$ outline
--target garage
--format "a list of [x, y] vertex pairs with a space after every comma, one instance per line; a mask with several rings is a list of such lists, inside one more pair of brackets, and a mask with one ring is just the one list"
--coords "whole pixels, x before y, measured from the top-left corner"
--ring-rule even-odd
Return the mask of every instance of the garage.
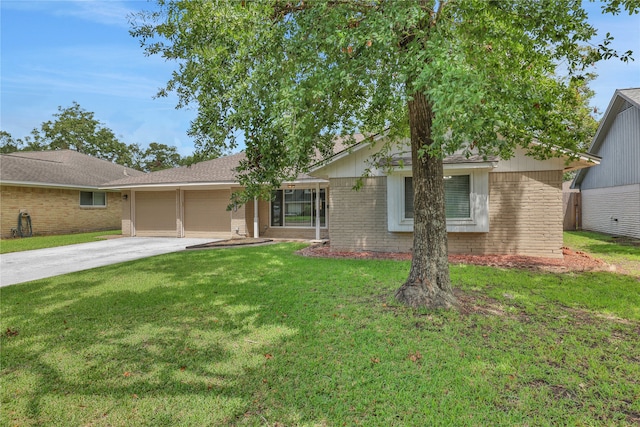
[[142, 237], [178, 237], [177, 228], [177, 216], [176, 201], [177, 195], [176, 191], [143, 191], [135, 193], [135, 225], [136, 235]]
[[231, 232], [230, 228], [231, 220], [231, 213], [226, 209], [230, 199], [230, 190], [194, 190], [190, 191], [184, 191], [184, 207], [183, 211], [184, 219], [184, 237], [201, 237], [222, 238], [227, 239], [231, 237]]

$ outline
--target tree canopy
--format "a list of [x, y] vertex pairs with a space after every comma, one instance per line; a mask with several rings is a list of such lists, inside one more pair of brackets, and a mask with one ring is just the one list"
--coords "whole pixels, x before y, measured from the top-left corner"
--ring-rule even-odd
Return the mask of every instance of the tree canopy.
[[154, 142], [149, 143], [148, 147], [142, 148], [137, 144], [127, 144], [119, 140], [113, 131], [95, 118], [95, 114], [82, 108], [77, 102], [73, 102], [71, 106], [64, 108], [60, 106], [53, 119], [42, 123], [40, 128], [34, 128], [30, 134], [22, 139], [16, 139], [9, 133], [5, 131], [0, 131], [0, 150], [3, 154], [18, 151], [37, 151], [46, 150], [69, 149], [136, 169], [149, 172], [178, 166], [186, 162], [178, 153], [176, 147]]
[[[382, 153], [389, 152], [402, 136], [411, 138], [414, 182], [414, 244], [412, 272], [399, 298], [412, 305], [449, 306], [456, 304], [449, 285], [441, 158], [454, 152], [510, 157], [518, 145], [527, 148], [534, 157], [552, 156], [555, 148], [576, 149], [586, 138], [584, 111], [584, 75], [595, 61], [617, 54], [608, 48], [609, 34], [598, 49], [586, 43], [596, 34], [579, 0], [547, 1], [426, 0], [406, 1], [386, 0], [158, 1], [159, 10], [141, 13], [132, 18], [132, 35], [139, 38], [147, 53], [178, 61], [179, 67], [160, 94], [176, 91], [180, 106], [194, 104], [199, 112], [190, 129], [201, 153], [237, 146], [237, 135], [243, 135], [248, 159], [239, 167], [247, 196], [256, 195], [307, 168], [318, 153], [330, 154], [336, 135], [388, 133]], [[621, 7], [635, 13], [638, 8], [636, 0], [607, 2], [608, 12], [620, 12]], [[406, 297], [406, 289], [423, 293], [431, 287], [447, 297]]]

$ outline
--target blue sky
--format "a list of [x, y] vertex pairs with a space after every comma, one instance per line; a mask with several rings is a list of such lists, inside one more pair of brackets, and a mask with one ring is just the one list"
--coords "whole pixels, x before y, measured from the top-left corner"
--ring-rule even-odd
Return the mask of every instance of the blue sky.
[[[163, 86], [176, 66], [157, 57], [145, 57], [137, 41], [129, 35], [128, 14], [154, 6], [145, 0], [131, 1], [105, 0], [60, 1], [2, 0], [0, 4], [1, 67], [0, 72], [0, 128], [16, 138], [22, 138], [56, 114], [58, 106], [69, 107], [76, 100], [84, 110], [92, 112], [124, 142], [147, 146], [151, 141], [176, 146], [182, 156], [193, 153], [193, 142], [186, 133], [195, 111], [175, 109], [177, 99], [173, 97], [153, 99], [157, 89]], [[615, 37], [614, 47], [620, 51], [633, 50], [636, 60], [628, 64], [613, 60], [600, 64], [595, 71], [599, 76], [591, 85], [597, 94], [591, 104], [604, 113], [616, 88], [640, 87], [640, 15], [601, 15], [599, 3], [585, 3], [592, 23], [599, 31], [598, 42], [609, 30]]]

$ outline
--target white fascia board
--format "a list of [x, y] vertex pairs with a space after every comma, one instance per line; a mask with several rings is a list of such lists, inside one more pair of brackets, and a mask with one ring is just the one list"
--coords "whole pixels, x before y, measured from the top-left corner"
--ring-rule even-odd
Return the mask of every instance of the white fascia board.
[[[459, 163], [451, 163], [443, 164], [443, 171], [452, 170], [490, 170], [495, 168], [499, 165], [497, 161], [490, 161], [486, 162], [481, 162]], [[413, 170], [411, 166], [407, 166], [399, 167], [397, 166], [392, 168], [393, 172], [404, 172]]]
[[99, 187], [102, 189], [125, 190], [155, 189], [173, 189], [189, 187], [213, 187], [228, 188], [240, 185], [234, 181], [229, 182], [203, 182], [181, 183], [167, 183], [145, 184], [129, 184], [117, 186], [111, 186]]
[[323, 185], [328, 185], [329, 181], [324, 179], [314, 178], [310, 179], [304, 179], [291, 181], [287, 181], [282, 183], [282, 186], [291, 185], [300, 185], [315, 184], [317, 183]]
[[[105, 191], [107, 190], [98, 186], [91, 186], [69, 185], [60, 184], [52, 183], [28, 182], [16, 181], [0, 181], [0, 185], [15, 186], [19, 186], [26, 187], [58, 189], [77, 190], [98, 190]], [[117, 191], [114, 187], [113, 191]]]
[[[151, 184], [132, 184], [119, 186], [101, 187], [101, 189], [122, 190], [133, 190], [137, 191], [152, 190], [161, 190], [190, 189], [201, 187], [209, 189], [223, 189], [236, 187], [240, 187], [239, 183], [235, 181], [231, 181], [227, 182], [208, 182], [186, 183], [173, 183]], [[318, 183], [323, 186], [328, 186], [329, 181], [321, 179], [313, 178], [315, 179], [288, 181], [282, 184], [283, 188], [289, 185], [309, 185]]]
[[476, 170], [486, 169], [488, 170], [496, 168], [498, 165], [498, 161], [488, 161], [486, 162], [460, 163], [446, 163], [442, 166], [444, 170], [465, 169], [478, 169]]
[[[577, 153], [567, 149], [559, 147], [550, 147], [550, 150], [554, 152], [559, 153], [567, 157], [576, 157], [577, 155], [578, 160], [583, 161], [590, 161], [597, 162], [598, 165], [601, 158], [597, 155], [586, 153]], [[541, 143], [536, 141], [532, 141], [530, 145], [542, 145]]]

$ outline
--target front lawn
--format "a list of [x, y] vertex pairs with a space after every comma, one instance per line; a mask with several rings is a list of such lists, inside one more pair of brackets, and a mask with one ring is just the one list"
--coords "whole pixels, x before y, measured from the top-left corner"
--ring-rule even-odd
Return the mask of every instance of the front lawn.
[[551, 274], [473, 266], [451, 266], [452, 279], [467, 310], [461, 313], [416, 311], [397, 305], [391, 296], [408, 273], [409, 262], [306, 258], [293, 254], [300, 243], [175, 253], [1, 289], [1, 425], [182, 426], [335, 426], [636, 425], [640, 420], [640, 282], [634, 277], [609, 273]]
[[625, 273], [634, 275], [640, 279], [640, 240], [622, 236], [612, 236], [595, 232], [583, 231], [564, 232], [564, 238], [565, 244], [575, 250], [581, 250], [618, 267]]
[[81, 243], [86, 243], [101, 240], [101, 236], [120, 235], [122, 230], [109, 230], [96, 232], [61, 235], [39, 236], [25, 238], [5, 239], [0, 240], [0, 254], [55, 247]]

